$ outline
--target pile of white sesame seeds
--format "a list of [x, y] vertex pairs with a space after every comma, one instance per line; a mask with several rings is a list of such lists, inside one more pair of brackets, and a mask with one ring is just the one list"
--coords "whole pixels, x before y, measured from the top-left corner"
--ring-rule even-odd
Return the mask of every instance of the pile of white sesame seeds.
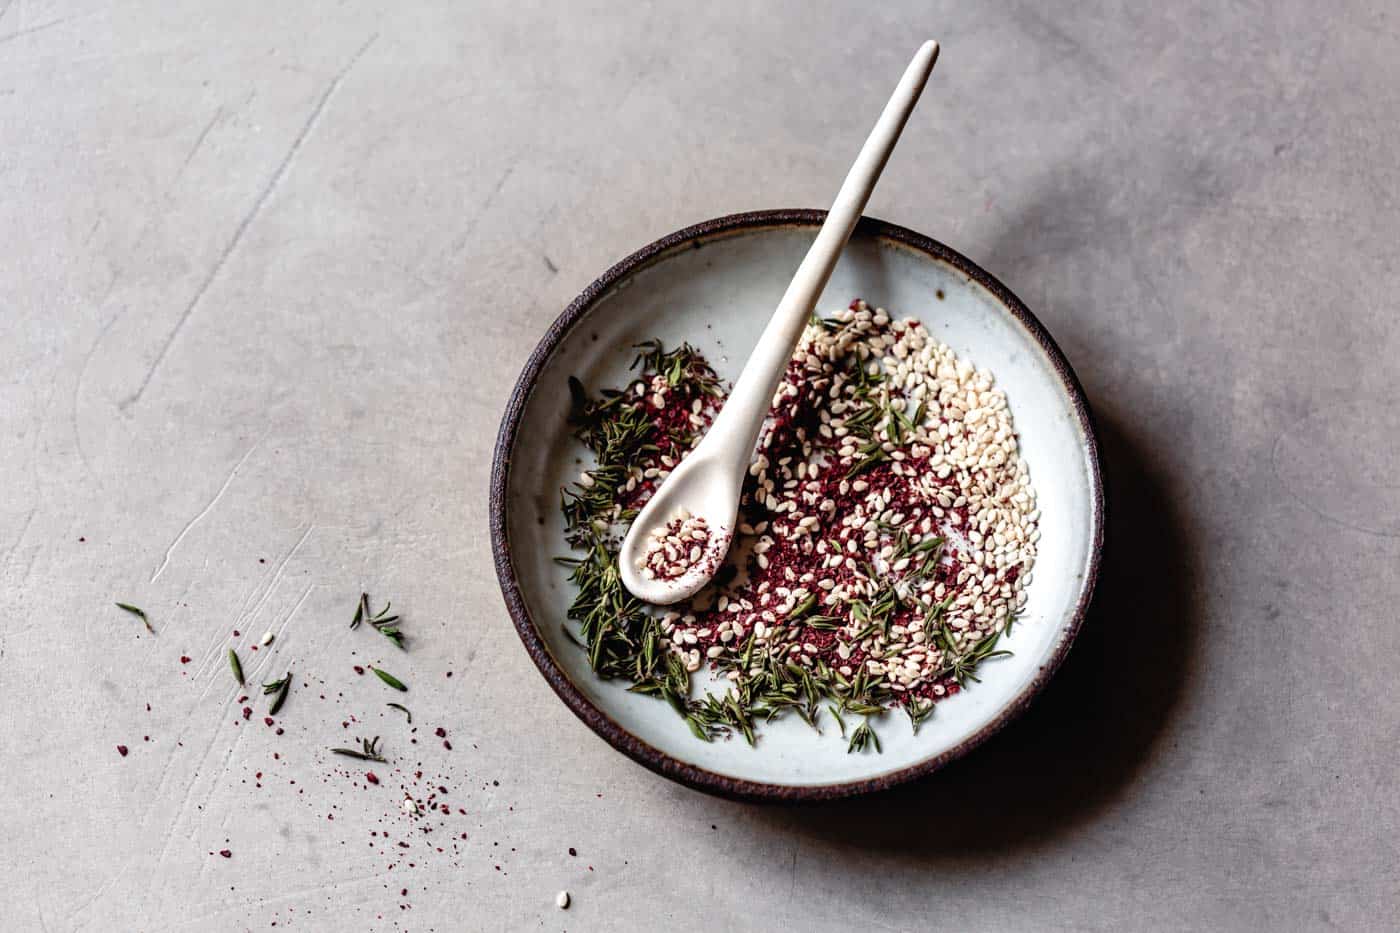
[[668, 581], [673, 580], [706, 567], [706, 561], [717, 560], [709, 555], [712, 541], [711, 530], [706, 520], [683, 509], [677, 517], [652, 532], [638, 567], [644, 579]]
[[[731, 559], [739, 568], [731, 583], [705, 591], [686, 611], [663, 615], [662, 629], [691, 672], [706, 660], [734, 682], [758, 675], [775, 657], [848, 684], [859, 675], [885, 684], [893, 701], [917, 705], [955, 692], [1024, 606], [1037, 551], [1039, 512], [1004, 394], [988, 372], [962, 360], [914, 319], [896, 320], [859, 300], [820, 324], [810, 325], [775, 397], [771, 420], [750, 473]], [[667, 535], [662, 555], [688, 556], [683, 540]]]

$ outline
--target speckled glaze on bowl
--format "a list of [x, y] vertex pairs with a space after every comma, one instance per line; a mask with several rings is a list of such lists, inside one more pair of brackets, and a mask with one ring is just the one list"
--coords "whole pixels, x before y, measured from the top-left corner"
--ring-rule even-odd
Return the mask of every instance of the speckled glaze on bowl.
[[741, 799], [823, 800], [881, 789], [930, 772], [973, 749], [1026, 707], [1062, 662], [1081, 624], [1096, 580], [1104, 523], [1100, 468], [1090, 415], [1079, 383], [1054, 341], [1024, 305], [999, 282], [961, 255], [921, 234], [868, 218], [863, 219], [817, 307], [827, 313], [859, 296], [900, 316], [915, 316], [962, 357], [991, 370], [1006, 393], [1042, 512], [1040, 551], [1024, 614], [1006, 644], [1015, 654], [983, 666], [981, 683], [941, 704], [916, 736], [898, 712], [877, 723], [884, 753], [848, 754], [830, 719], [821, 736], [792, 716], [763, 726], [756, 749], [739, 740], [701, 742], [664, 702], [628, 693], [625, 683], [600, 681], [561, 627], [573, 590], [554, 556], [566, 553], [557, 492], [590, 461], [567, 429], [568, 375], [577, 375], [590, 390], [625, 384], [637, 342], [657, 336], [670, 346], [688, 340], [706, 355], [723, 378], [732, 381], [825, 216], [823, 211], [785, 210], [729, 215], [673, 233], [634, 253], [598, 278], [558, 318], [528, 360], [507, 406], [495, 448], [490, 493], [490, 523], [495, 563], [508, 609], [528, 653], [566, 705], [613, 746], [657, 773], [704, 791]]

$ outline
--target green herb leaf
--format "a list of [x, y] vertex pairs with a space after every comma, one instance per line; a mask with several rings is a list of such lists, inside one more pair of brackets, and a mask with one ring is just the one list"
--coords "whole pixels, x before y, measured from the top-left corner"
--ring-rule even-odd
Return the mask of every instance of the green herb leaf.
[[393, 603], [389, 602], [377, 613], [371, 611], [368, 594], [362, 593], [356, 612], [351, 624], [352, 629], [358, 627], [363, 620], [381, 633], [401, 649], [405, 649], [405, 638], [396, 623], [402, 618], [398, 615], [388, 615]]
[[138, 617], [142, 622], [149, 633], [154, 634], [154, 630], [148, 618], [142, 609], [130, 604], [119, 602], [114, 603], [119, 608]]
[[360, 750], [338, 747], [330, 749], [333, 753], [352, 758], [365, 761], [383, 762], [387, 761], [381, 754], [378, 747], [379, 737], [375, 736], [373, 740], [362, 739]]
[[917, 734], [922, 723], [934, 713], [936, 705], [932, 700], [920, 701], [916, 699], [912, 699], [903, 705], [903, 707], [911, 722], [912, 733]]
[[395, 677], [384, 670], [371, 666], [371, 670], [377, 675], [379, 679], [389, 686], [400, 691], [406, 692], [408, 689], [404, 684]]
[[275, 694], [268, 712], [270, 716], [275, 715], [279, 712], [285, 702], [289, 692], [293, 674], [289, 671], [282, 679], [268, 683], [262, 684], [264, 695]]
[[868, 718], [852, 733], [848, 748], [848, 754], [855, 752], [864, 752], [872, 745], [877, 753], [883, 752], [877, 735], [871, 727]]
[[846, 738], [846, 726], [844, 720], [841, 716], [836, 706], [834, 705], [828, 705], [828, 710], [837, 721], [840, 731], [840, 737]]
[[233, 648], [228, 649], [228, 658], [231, 670], [235, 679], [240, 686], [245, 685], [245, 679], [241, 664], [237, 654]]
[[406, 707], [398, 703], [391, 702], [386, 704], [389, 707], [399, 710], [405, 714], [407, 718], [407, 723], [411, 725], [412, 721], [412, 715], [410, 710]]

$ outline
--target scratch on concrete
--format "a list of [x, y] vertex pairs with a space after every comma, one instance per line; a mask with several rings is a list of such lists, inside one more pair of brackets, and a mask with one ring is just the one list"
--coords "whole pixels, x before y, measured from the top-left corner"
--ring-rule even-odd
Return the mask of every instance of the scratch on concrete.
[[1367, 535], [1389, 539], [1400, 538], [1400, 531], [1391, 530], [1386, 528], [1372, 528], [1364, 526], [1345, 516], [1333, 514], [1319, 507], [1311, 498], [1295, 490], [1285, 477], [1279, 463], [1281, 446], [1289, 436], [1291, 428], [1279, 432], [1272, 445], [1270, 456], [1270, 470], [1276, 483], [1283, 488], [1286, 495], [1296, 503], [1316, 516], [1352, 531]]
[[[251, 611], [242, 610], [231, 625], [235, 628], [250, 627], [263, 607], [276, 591], [290, 561], [310, 537], [316, 526], [313, 520], [308, 526], [291, 550], [280, 560], [272, 577]], [[201, 678], [211, 664], [226, 655], [221, 645], [221, 637], [216, 635], [199, 664], [191, 674], [196, 679]], [[201, 699], [209, 694], [210, 688], [206, 687], [201, 695]]]
[[[84, 469], [84, 474], [88, 476], [92, 474], [91, 466], [85, 452], [78, 420], [78, 406], [86, 374], [97, 349], [111, 328], [127, 312], [124, 306], [103, 324], [83, 359], [74, 386], [70, 407], [70, 424], [73, 435], [75, 447]], [[114, 274], [100, 303], [104, 303], [111, 293], [120, 275], [119, 271]]]
[[[223, 761], [215, 768], [209, 764], [217, 743], [221, 740], [222, 734], [218, 727], [210, 730], [208, 738], [198, 762], [190, 773], [192, 775], [176, 809], [174, 817], [169, 821], [163, 834], [164, 843], [149, 876], [147, 895], [151, 895], [159, 885], [166, 862], [177, 837], [177, 831], [191, 810], [191, 803], [199, 792], [207, 803], [208, 794], [216, 790], [219, 780], [227, 771], [232, 758], [239, 748], [244, 737], [252, 730], [242, 729], [236, 732], [232, 741], [228, 742]], [[205, 817], [203, 804], [195, 804], [193, 816], [196, 824], [186, 838], [193, 839], [197, 833], [200, 821]], [[201, 777], [209, 777], [209, 790], [201, 790]]]
[[466, 245], [479, 222], [480, 218], [487, 212], [513, 172], [515, 167], [513, 163], [506, 168], [496, 184], [470, 219], [466, 228], [453, 244], [451, 252], [454, 254], [460, 252]]
[[312, 583], [311, 582], [291, 610], [283, 619], [278, 628], [277, 633], [280, 637], [281, 633], [295, 616], [312, 592], [320, 584]]
[[[203, 743], [203, 750], [198, 753], [198, 760], [188, 772], [190, 776], [185, 793], [181, 796], [173, 819], [169, 820], [163, 833], [164, 842], [151, 874], [151, 883], [147, 890], [154, 893], [180, 827], [191, 816], [194, 823], [186, 837], [193, 840], [206, 816], [203, 805], [196, 805], [191, 813], [190, 805], [197, 793], [203, 794], [206, 803], [209, 795], [216, 792], [221, 778], [228, 770], [230, 762], [238, 751], [241, 743], [250, 730], [239, 730], [224, 750], [224, 757], [216, 766], [210, 763], [216, 752], [216, 747], [224, 737], [221, 729], [216, 724], [208, 731], [208, 740]], [[201, 789], [201, 778], [208, 776], [205, 789]], [[200, 699], [191, 708], [200, 706]], [[152, 810], [148, 806], [147, 819]]]
[[[342, 898], [345, 891], [361, 887], [371, 887], [370, 882], [382, 883], [385, 876], [382, 872], [376, 871], [368, 874], [326, 879], [310, 885], [297, 888], [259, 899], [258, 904], [262, 909], [294, 901], [307, 895], [334, 890]], [[161, 930], [189, 929], [193, 926], [224, 918], [230, 915], [245, 916], [248, 909], [247, 904], [234, 904], [229, 906], [221, 906], [211, 912], [181, 918], [176, 925], [167, 924], [154, 929]]]
[[[65, 17], [34, 26], [22, 29], [0, 36], [0, 44], [4, 43], [17, 38], [39, 32], [61, 24], [69, 19]], [[8, 4], [5, 9], [8, 10]]]
[[[229, 620], [228, 627], [237, 627], [237, 623], [241, 622], [248, 610], [250, 605], [260, 598], [263, 590], [262, 581], [257, 581], [245, 596], [238, 609]], [[275, 574], [275, 568], [268, 568], [272, 570]]]
[[31, 508], [25, 518], [19, 533], [14, 542], [7, 551], [5, 557], [4, 562], [0, 564], [0, 568], [7, 568], [13, 555], [22, 543], [24, 538], [28, 531], [38, 509]]
[[[281, 621], [267, 627], [276, 639], [276, 644], [282, 644], [287, 631], [287, 624], [294, 618], [321, 583], [308, 583], [306, 589], [301, 591], [301, 596]], [[262, 677], [262, 670], [272, 664], [283, 664], [287, 662], [268, 651], [260, 651], [252, 659], [244, 662], [244, 671], [250, 682]], [[249, 630], [249, 635], [257, 636], [256, 630]], [[218, 656], [223, 657], [225, 651], [219, 651]]]
[[1034, 40], [1048, 46], [1059, 60], [1087, 71], [1095, 78], [1105, 83], [1117, 80], [1113, 70], [1088, 49], [1081, 38], [1061, 27], [1053, 18], [1045, 16], [1036, 4], [1018, 4], [1017, 8], [1022, 18], [1016, 25]]
[[[273, 631], [277, 642], [283, 642], [286, 628], [319, 584], [310, 583], [289, 612], [275, 628], [268, 627]], [[273, 656], [271, 652], [263, 652], [258, 657], [248, 672], [250, 677], [254, 677], [258, 675], [261, 669], [273, 663]]]
[[222, 116], [223, 107], [221, 104], [197, 137], [193, 145], [182, 162], [176, 174], [176, 181], [180, 178], [205, 141], [209, 134]]
[[59, 918], [59, 922], [66, 927], [74, 926], [73, 921], [81, 914], [96, 903], [132, 871], [129, 866], [121, 869], [99, 888], [81, 901], [68, 905], [69, 909]]
[[165, 340], [136, 391], [117, 406], [123, 411], [139, 401], [166, 357], [175, 340], [241, 242], [243, 238], [279, 186], [299, 152], [317, 126], [328, 104], [349, 73], [379, 36], [375, 32], [334, 77], [318, 100], [301, 129], [256, 198], [252, 206], [236, 227], [232, 236], [212, 265]]
[[240, 617], [240, 623], [245, 619], [250, 621], [256, 617], [268, 599], [276, 589], [290, 561], [304, 544], [315, 529], [315, 523], [311, 522], [297, 542], [281, 561], [263, 596], [246, 616]]
[[19, 585], [23, 585], [28, 582], [34, 571], [34, 567], [44, 550], [42, 545], [38, 547], [32, 548], [28, 562], [25, 566], [24, 572], [20, 578]]
[[239, 460], [234, 466], [211, 500], [194, 516], [187, 522], [168, 547], [161, 562], [150, 579], [151, 584], [155, 582], [168, 565], [174, 551], [193, 528], [209, 514], [228, 490], [240, 470], [261, 444], [262, 438], [259, 438]]

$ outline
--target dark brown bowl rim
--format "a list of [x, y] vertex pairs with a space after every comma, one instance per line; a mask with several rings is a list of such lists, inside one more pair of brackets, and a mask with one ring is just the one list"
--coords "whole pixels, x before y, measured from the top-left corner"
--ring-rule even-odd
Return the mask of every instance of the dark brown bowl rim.
[[1098, 449], [1092, 416], [1079, 380], [1057, 344], [1040, 322], [1006, 286], [966, 257], [937, 241], [900, 226], [864, 216], [856, 233], [890, 241], [946, 262], [988, 290], [1028, 330], [1048, 357], [1069, 395], [1085, 438], [1093, 488], [1094, 536], [1082, 593], [1053, 653], [1033, 679], [1001, 714], [952, 748], [903, 769], [867, 779], [819, 785], [786, 785], [731, 778], [681, 761], [647, 743], [625, 729], [585, 697], [552, 658], [525, 603], [514, 572], [507, 532], [506, 503], [511, 464], [510, 459], [526, 403], [546, 363], [572, 329], [617, 283], [675, 251], [719, 236], [773, 227], [821, 225], [827, 212], [813, 209], [777, 209], [733, 214], [698, 223], [660, 238], [617, 263], [587, 287], [552, 324], [527, 361], [507, 403], [494, 450], [489, 493], [490, 531], [494, 562], [507, 608], [526, 650], [549, 684], [574, 714], [618, 750], [655, 773], [696, 789], [736, 800], [801, 802], [826, 800], [883, 790], [931, 773], [976, 748], [1030, 706], [1066, 657], [1080, 628], [1095, 587], [1103, 544], [1104, 505]]

